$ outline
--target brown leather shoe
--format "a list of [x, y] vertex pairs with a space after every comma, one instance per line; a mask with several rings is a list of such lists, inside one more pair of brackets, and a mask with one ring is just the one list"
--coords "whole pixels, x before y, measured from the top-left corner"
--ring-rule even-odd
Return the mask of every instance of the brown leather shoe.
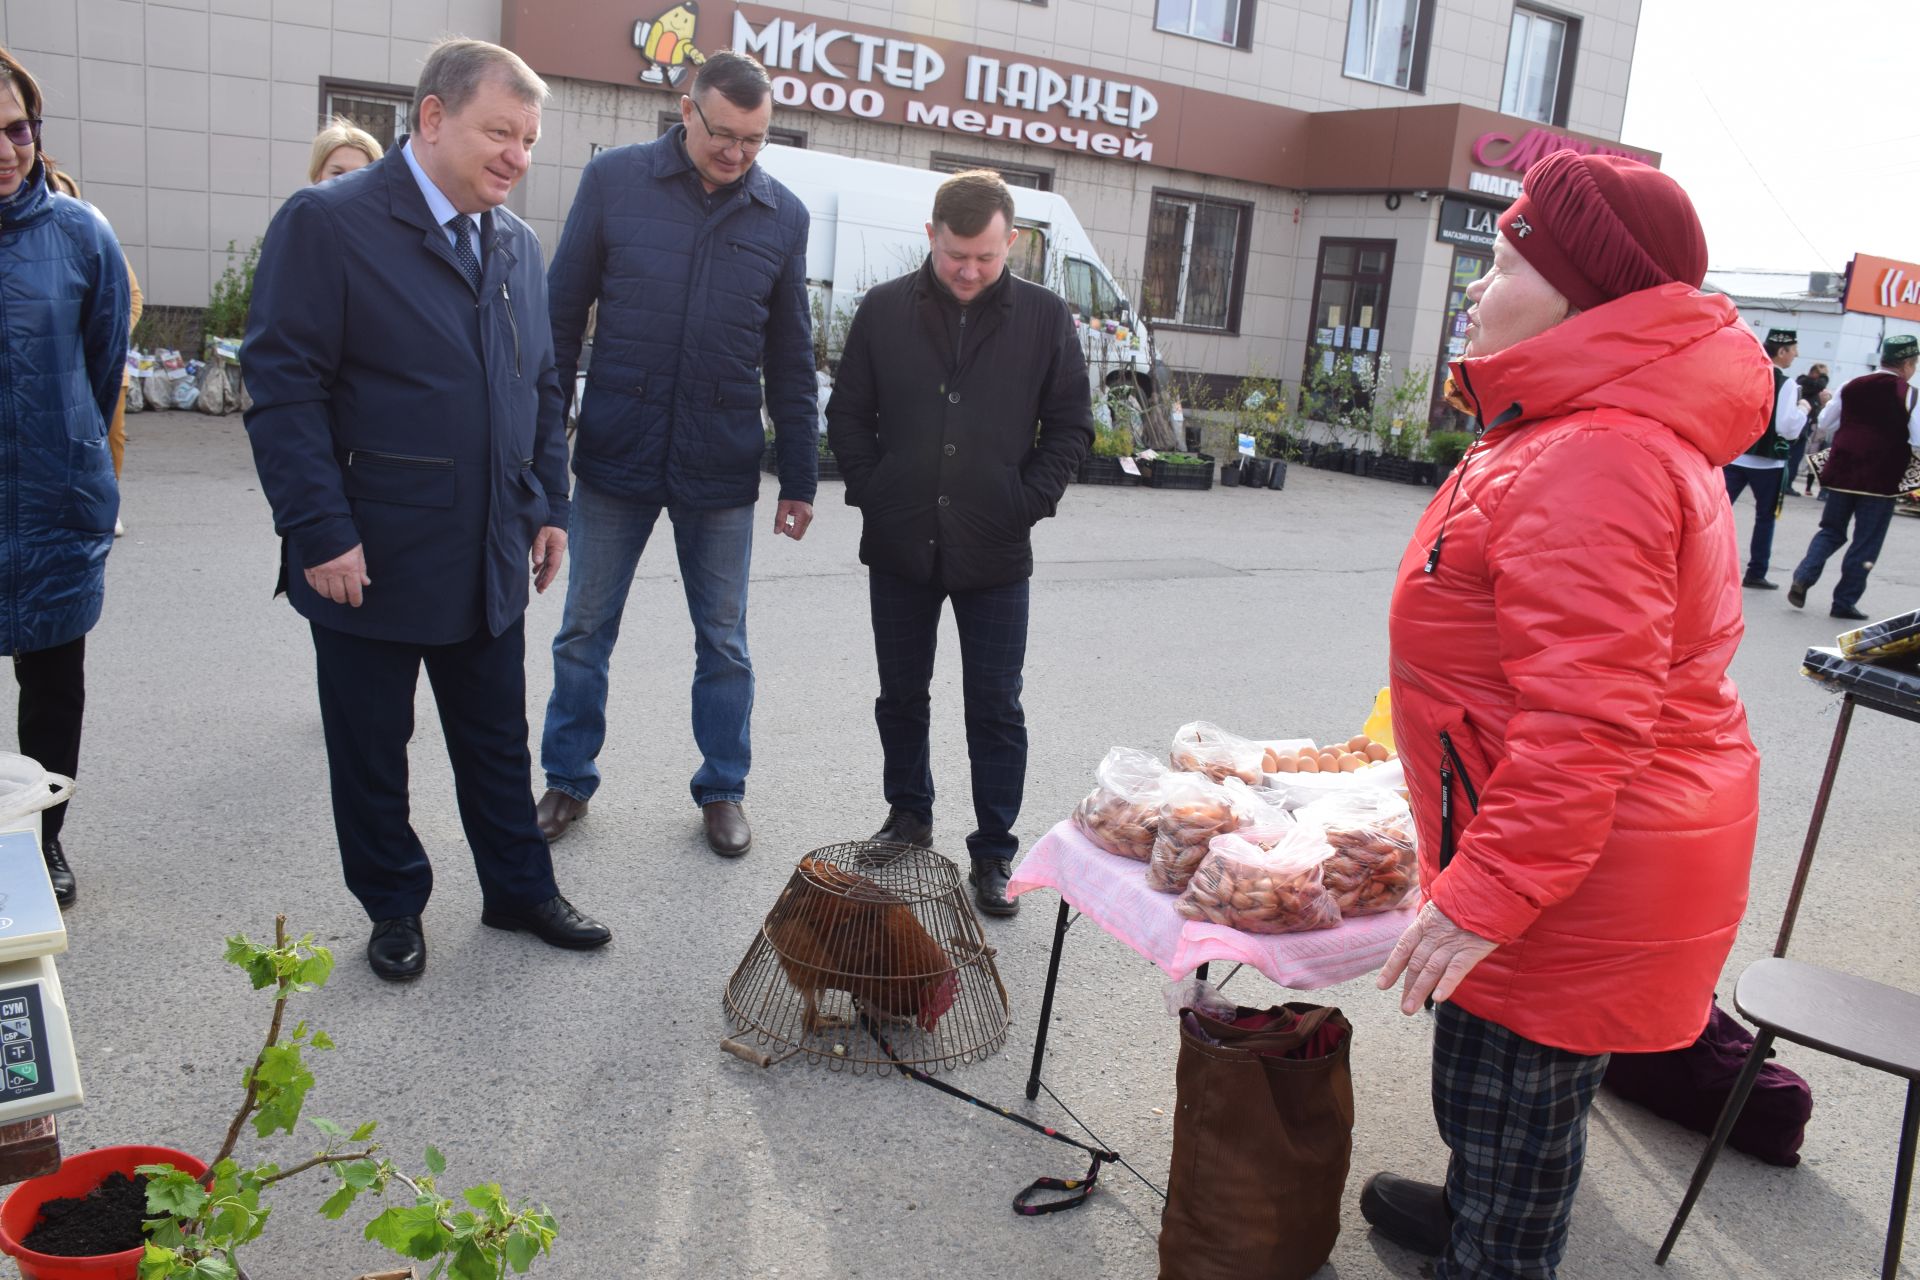
[[576, 799], [564, 792], [549, 788], [537, 803], [536, 816], [539, 830], [550, 844], [563, 836], [573, 822], [584, 818], [588, 811], [588, 802]]
[[710, 848], [722, 857], [739, 857], [748, 852], [751, 846], [751, 831], [741, 805], [734, 801], [713, 801], [702, 806], [706, 838]]

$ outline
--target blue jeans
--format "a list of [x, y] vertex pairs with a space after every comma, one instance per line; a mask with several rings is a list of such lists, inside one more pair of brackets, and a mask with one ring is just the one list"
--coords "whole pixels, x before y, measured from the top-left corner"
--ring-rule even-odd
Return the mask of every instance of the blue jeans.
[[695, 804], [742, 799], [750, 761], [750, 724], [755, 682], [747, 643], [746, 614], [755, 506], [696, 510], [627, 501], [577, 482], [569, 522], [569, 578], [562, 625], [553, 642], [554, 686], [548, 705], [542, 743], [542, 764], [548, 787], [585, 802], [601, 782], [595, 760], [605, 740], [610, 658], [618, 637], [622, 613], [642, 553], [663, 508], [672, 522], [680, 572], [695, 633], [695, 672], [691, 696], [692, 730], [704, 761], [690, 782]]
[[[1818, 581], [1829, 558], [1844, 544], [1848, 547], [1833, 598], [1834, 608], [1856, 608], [1864, 592], [1869, 574], [1882, 549], [1895, 510], [1895, 498], [1828, 491], [1824, 494], [1822, 519], [1805, 556], [1792, 575], [1795, 583], [1809, 588]], [[1852, 537], [1849, 545], [1848, 526], [1852, 522]]]
[[1742, 492], [1751, 486], [1755, 497], [1757, 510], [1745, 577], [1751, 580], [1763, 579], [1768, 571], [1778, 504], [1786, 472], [1784, 468], [1752, 468], [1729, 463], [1722, 469], [1729, 497], [1735, 504]]
[[930, 765], [930, 690], [943, 603], [951, 600], [960, 643], [964, 713], [976, 827], [966, 842], [972, 859], [1015, 858], [1020, 844], [1011, 831], [1023, 801], [1028, 745], [1021, 695], [1029, 615], [1029, 584], [1025, 580], [999, 587], [949, 594], [939, 585], [924, 585], [877, 570], [870, 570], [870, 599], [880, 686], [874, 714], [883, 750], [883, 790], [889, 806], [931, 821], [935, 793]]

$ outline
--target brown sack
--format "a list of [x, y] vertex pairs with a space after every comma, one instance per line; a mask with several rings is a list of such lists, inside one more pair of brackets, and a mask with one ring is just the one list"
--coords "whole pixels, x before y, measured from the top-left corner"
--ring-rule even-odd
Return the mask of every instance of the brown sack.
[[1337, 1236], [1350, 1158], [1354, 1113], [1349, 1055], [1352, 1026], [1336, 1008], [1294, 1003], [1262, 1011], [1239, 1008], [1232, 1023], [1192, 1010], [1183, 1011], [1172, 1160], [1159, 1244], [1161, 1280], [1306, 1280], [1329, 1259]]

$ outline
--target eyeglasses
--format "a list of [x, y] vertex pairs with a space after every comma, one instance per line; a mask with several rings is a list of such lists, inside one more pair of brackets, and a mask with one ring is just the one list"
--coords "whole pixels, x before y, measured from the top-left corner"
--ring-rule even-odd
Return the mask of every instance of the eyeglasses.
[[42, 118], [24, 118], [9, 123], [0, 129], [8, 141], [17, 147], [37, 147], [41, 136]]
[[752, 138], [743, 138], [728, 132], [715, 130], [708, 122], [696, 99], [689, 95], [688, 100], [693, 106], [706, 132], [713, 141], [719, 144], [723, 152], [738, 147], [744, 156], [752, 156], [767, 145], [768, 138], [765, 134]]

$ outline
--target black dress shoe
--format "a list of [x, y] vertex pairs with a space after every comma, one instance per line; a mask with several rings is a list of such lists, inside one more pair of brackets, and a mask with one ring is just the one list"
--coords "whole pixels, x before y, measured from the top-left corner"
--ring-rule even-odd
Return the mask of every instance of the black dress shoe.
[[1779, 585], [1762, 577], [1754, 577], [1750, 576], [1743, 578], [1741, 585], [1745, 588], [1763, 590], [1777, 590]]
[[568, 949], [585, 950], [596, 948], [609, 942], [612, 935], [608, 928], [580, 912], [563, 896], [557, 895], [540, 904], [510, 908], [489, 906], [483, 909], [481, 920], [484, 925], [502, 930], [531, 932], [549, 945]]
[[548, 789], [536, 804], [536, 820], [542, 835], [551, 843], [561, 838], [572, 823], [586, 817], [589, 803], [555, 789]]
[[1795, 608], [1803, 608], [1807, 599], [1808, 586], [1795, 580], [1790, 583], [1787, 598], [1788, 602]]
[[1390, 1173], [1378, 1173], [1368, 1180], [1362, 1191], [1360, 1207], [1363, 1218], [1385, 1237], [1407, 1249], [1431, 1257], [1441, 1256], [1448, 1248], [1452, 1219], [1442, 1187], [1418, 1182]]
[[375, 922], [366, 951], [369, 963], [376, 976], [386, 981], [405, 981], [419, 976], [424, 970], [426, 959], [426, 947], [421, 917], [417, 914]]
[[1864, 621], [1869, 619], [1869, 615], [1859, 610], [1855, 607], [1835, 604], [1830, 611], [1830, 616], [1834, 618], [1853, 621]]
[[930, 817], [922, 817], [897, 808], [891, 808], [883, 826], [870, 837], [873, 842], [898, 844], [931, 848], [933, 831]]
[[734, 801], [713, 801], [702, 806], [706, 840], [713, 852], [724, 857], [739, 857], [748, 852], [751, 846], [751, 831], [741, 805]]
[[55, 836], [46, 841], [43, 850], [43, 857], [57, 904], [63, 909], [72, 905], [77, 900], [77, 882], [64, 854], [59, 838]]
[[1005, 918], [1014, 915], [1019, 911], [1019, 901], [1007, 897], [1006, 892], [1011, 875], [1011, 861], [1003, 858], [975, 859], [968, 878], [974, 887], [976, 903], [984, 913]]

